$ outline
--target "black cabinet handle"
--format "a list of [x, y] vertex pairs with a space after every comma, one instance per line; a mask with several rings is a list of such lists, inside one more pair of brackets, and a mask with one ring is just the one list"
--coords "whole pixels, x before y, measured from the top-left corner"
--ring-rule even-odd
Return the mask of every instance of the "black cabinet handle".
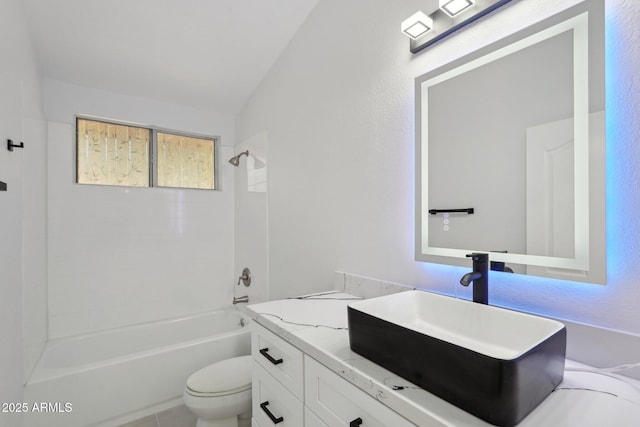
[[270, 402], [266, 401], [260, 404], [261, 409], [266, 413], [266, 414], [269, 418], [274, 424], [278, 424], [284, 420], [283, 417], [278, 417], [276, 418], [270, 411], [267, 407], [269, 403]]
[[283, 359], [275, 359], [269, 354], [268, 353], [269, 348], [264, 348], [259, 350], [259, 352], [273, 364], [276, 365], [283, 363]]
[[361, 426], [363, 422], [361, 418], [357, 418], [355, 419], [349, 423], [349, 427], [357, 427]]

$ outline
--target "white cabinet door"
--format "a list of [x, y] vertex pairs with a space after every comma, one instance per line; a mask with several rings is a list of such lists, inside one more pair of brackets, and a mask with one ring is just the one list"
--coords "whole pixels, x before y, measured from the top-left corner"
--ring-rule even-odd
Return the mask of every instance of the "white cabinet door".
[[305, 404], [329, 427], [416, 427], [416, 426], [342, 378], [336, 374], [309, 357], [305, 355]]
[[305, 413], [305, 423], [304, 427], [329, 427], [325, 423], [318, 418], [308, 407], [304, 407]]
[[254, 360], [252, 367], [253, 368], [252, 389], [252, 414], [254, 419], [260, 427], [270, 427], [274, 426], [283, 427], [299, 427], [303, 426], [303, 405], [301, 401], [276, 380]]
[[291, 392], [302, 399], [303, 391], [303, 353], [298, 349], [263, 327], [254, 322], [252, 325], [252, 354], [255, 361], [259, 364], [270, 374], [285, 386]]

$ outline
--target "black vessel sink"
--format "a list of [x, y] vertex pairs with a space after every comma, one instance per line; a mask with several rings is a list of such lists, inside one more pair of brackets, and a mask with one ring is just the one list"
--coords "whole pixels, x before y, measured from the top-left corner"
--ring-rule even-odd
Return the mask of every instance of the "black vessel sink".
[[563, 378], [566, 343], [566, 329], [562, 323], [544, 318], [422, 291], [409, 291], [348, 304], [348, 318], [350, 347], [355, 352], [483, 420], [498, 426], [513, 426], [519, 422], [550, 394]]

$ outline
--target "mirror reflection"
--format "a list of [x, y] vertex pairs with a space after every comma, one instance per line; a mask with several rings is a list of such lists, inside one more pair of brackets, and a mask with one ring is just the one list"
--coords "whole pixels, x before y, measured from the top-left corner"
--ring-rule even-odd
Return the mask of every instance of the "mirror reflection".
[[596, 22], [603, 6], [599, 0], [586, 2], [471, 55], [416, 79], [418, 132], [417, 137], [417, 259], [466, 265], [464, 256], [471, 251], [492, 252], [493, 268], [571, 280], [604, 283], [604, 130], [603, 27]]

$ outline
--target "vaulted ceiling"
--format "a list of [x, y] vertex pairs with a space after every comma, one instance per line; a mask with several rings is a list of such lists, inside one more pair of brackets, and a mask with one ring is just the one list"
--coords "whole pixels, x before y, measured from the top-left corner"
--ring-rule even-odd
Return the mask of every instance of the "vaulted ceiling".
[[32, 41], [44, 76], [70, 83], [230, 114], [238, 112], [302, 24], [318, 0], [23, 0]]

